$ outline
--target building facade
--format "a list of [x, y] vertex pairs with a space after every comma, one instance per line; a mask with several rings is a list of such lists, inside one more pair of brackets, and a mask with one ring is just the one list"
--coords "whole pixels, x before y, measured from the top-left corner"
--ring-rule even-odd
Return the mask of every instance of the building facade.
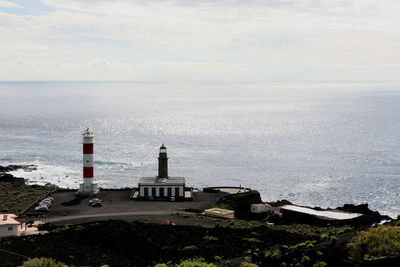
[[18, 235], [18, 230], [20, 223], [16, 219], [17, 216], [13, 214], [0, 214], [0, 237], [10, 236], [14, 236]]
[[172, 177], [168, 176], [168, 163], [167, 150], [163, 143], [160, 149], [158, 160], [158, 176], [154, 177], [144, 177], [140, 178], [139, 185], [139, 198], [146, 199], [164, 199], [169, 200], [174, 199], [179, 200], [179, 199], [183, 200], [185, 197], [185, 177]]

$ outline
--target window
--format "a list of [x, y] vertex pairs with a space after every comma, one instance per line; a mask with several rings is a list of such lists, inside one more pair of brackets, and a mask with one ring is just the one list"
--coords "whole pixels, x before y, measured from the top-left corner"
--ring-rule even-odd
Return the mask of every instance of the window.
[[176, 197], [180, 196], [179, 193], [179, 187], [175, 187], [175, 195]]
[[172, 189], [173, 188], [169, 187], [167, 189], [167, 196], [170, 197], [172, 196]]
[[12, 231], [13, 229], [12, 225], [11, 227], [8, 227], [8, 231]]
[[144, 196], [147, 197], [148, 195], [148, 188], [146, 187], [144, 187]]
[[156, 189], [154, 186], [152, 189], [152, 196], [155, 197], [156, 195]]

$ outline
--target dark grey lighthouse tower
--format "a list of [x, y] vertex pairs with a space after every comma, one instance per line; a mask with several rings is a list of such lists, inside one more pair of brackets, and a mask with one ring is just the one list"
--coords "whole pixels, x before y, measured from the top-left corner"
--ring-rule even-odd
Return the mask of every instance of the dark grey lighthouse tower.
[[167, 149], [163, 143], [162, 146], [161, 145], [160, 150], [158, 160], [159, 165], [158, 170], [158, 178], [168, 178], [168, 164]]
[[172, 177], [168, 176], [168, 164], [167, 149], [163, 143], [159, 150], [158, 165], [158, 176], [152, 177], [141, 177], [139, 181], [138, 195], [137, 195], [136, 199], [153, 200], [169, 200], [173, 201], [178, 200], [192, 199], [192, 190], [186, 190], [185, 185], [186, 179], [183, 177]]

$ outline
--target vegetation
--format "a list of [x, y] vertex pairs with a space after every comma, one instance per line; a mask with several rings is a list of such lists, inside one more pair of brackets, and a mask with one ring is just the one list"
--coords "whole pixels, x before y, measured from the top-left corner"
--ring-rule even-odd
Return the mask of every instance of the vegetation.
[[392, 256], [393, 257], [400, 257], [400, 227], [398, 226], [381, 225], [377, 227], [368, 229], [368, 230], [360, 232], [355, 238], [348, 246], [350, 250], [350, 256], [353, 261], [360, 262], [364, 260], [370, 260], [375, 258]]
[[155, 267], [217, 267], [214, 264], [205, 262], [204, 259], [200, 258], [199, 259], [185, 260], [180, 263], [175, 265], [171, 264], [166, 264], [164, 263], [155, 265]]
[[242, 262], [242, 267], [260, 267], [256, 264], [246, 262], [244, 262], [243, 264]]
[[61, 262], [56, 262], [56, 260], [49, 258], [34, 258], [24, 262], [21, 266], [22, 267], [68, 267], [68, 266]]
[[24, 210], [28, 207], [34, 202], [38, 200], [48, 193], [51, 189], [39, 186], [18, 185], [8, 182], [0, 182], [0, 212], [14, 213], [18, 215]]
[[[228, 220], [225, 225], [212, 228], [176, 225], [170, 228], [155, 224], [109, 220], [83, 224], [58, 226], [46, 224], [43, 228], [50, 232], [46, 235], [30, 236], [4, 239], [0, 240], [0, 249], [5, 249], [16, 252], [29, 257], [45, 257], [57, 259], [70, 266], [99, 266], [107, 264], [113, 267], [130, 266], [133, 262], [137, 266], [180, 267], [196, 267], [233, 266], [237, 267], [248, 266], [268, 266], [272, 267], [289, 266], [321, 267], [332, 266], [355, 266], [365, 259], [389, 255], [399, 258], [399, 226], [380, 226], [361, 233], [357, 236], [359, 230], [349, 227], [317, 227], [305, 225], [277, 226], [265, 226], [261, 222], [245, 224], [240, 221], [236, 221], [242, 227], [231, 226]], [[16, 266], [23, 264], [21, 259], [0, 252], [1, 267]], [[374, 253], [375, 249], [383, 253]], [[350, 261], [349, 256], [356, 260]], [[351, 245], [345, 246], [352, 240]], [[92, 244], [96, 244], [95, 250]]]

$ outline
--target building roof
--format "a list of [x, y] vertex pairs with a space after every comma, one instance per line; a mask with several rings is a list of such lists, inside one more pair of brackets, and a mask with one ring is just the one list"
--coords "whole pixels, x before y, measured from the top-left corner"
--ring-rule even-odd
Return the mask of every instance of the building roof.
[[14, 220], [18, 217], [14, 214], [0, 214], [0, 225], [18, 225], [21, 223], [16, 220]]
[[166, 185], [170, 184], [172, 185], [179, 184], [184, 185], [185, 183], [185, 178], [183, 177], [176, 177], [160, 178], [160, 179], [157, 177], [141, 177], [139, 183], [139, 185]]
[[268, 210], [273, 211], [280, 211], [281, 209], [281, 207], [277, 207], [271, 206], [271, 205], [266, 203], [265, 205]]
[[204, 214], [210, 216], [216, 217], [231, 218], [233, 219], [234, 217], [234, 211], [232, 210], [223, 209], [219, 208], [210, 208], [212, 209], [208, 209], [204, 210]]
[[296, 212], [303, 213], [315, 216], [326, 219], [333, 220], [344, 220], [353, 219], [361, 216], [364, 214], [346, 212], [335, 210], [323, 210], [323, 211], [311, 209], [312, 208], [308, 208], [292, 205], [285, 205], [281, 207], [281, 208], [285, 210], [295, 211]]

